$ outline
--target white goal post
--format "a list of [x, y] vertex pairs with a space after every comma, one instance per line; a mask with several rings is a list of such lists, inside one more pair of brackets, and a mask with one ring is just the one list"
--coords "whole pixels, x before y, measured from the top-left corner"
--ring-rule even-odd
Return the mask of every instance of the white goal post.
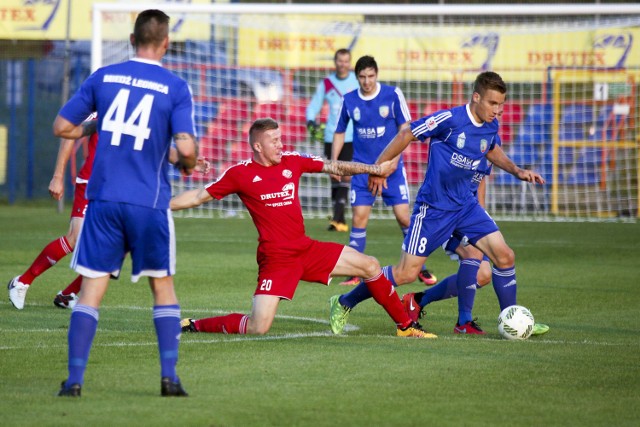
[[[201, 152], [215, 164], [212, 174], [186, 179], [174, 174], [174, 192], [182, 191], [212, 180], [229, 165], [249, 156], [245, 133], [254, 118], [270, 116], [281, 122], [285, 149], [323, 156], [323, 143], [309, 140], [305, 126], [305, 110], [319, 80], [333, 70], [333, 53], [340, 48], [350, 48], [354, 60], [363, 55], [373, 55], [379, 64], [379, 81], [397, 86], [403, 91], [413, 119], [468, 101], [474, 76], [487, 69], [500, 73], [509, 85], [500, 133], [505, 151], [518, 165], [539, 171], [548, 181], [543, 187], [522, 183], [495, 169], [488, 182], [487, 208], [494, 218], [519, 220], [636, 221], [640, 213], [640, 126], [638, 82], [640, 78], [640, 4], [418, 5], [250, 4], [211, 4], [206, 0], [193, 0], [189, 3], [96, 3], [93, 10], [92, 69], [127, 59], [134, 54], [127, 39], [138, 11], [159, 7], [171, 17], [171, 47], [165, 59], [165, 66], [187, 80], [193, 89]], [[299, 191], [305, 217], [326, 218], [331, 213], [329, 177], [322, 174], [304, 175]], [[428, 146], [415, 143], [404, 153], [408, 179], [414, 195], [423, 179], [428, 159]], [[243, 215], [245, 211], [238, 199], [234, 197], [187, 211], [184, 215], [201, 217]], [[372, 217], [393, 218], [392, 211], [377, 201]], [[326, 109], [317, 119], [325, 120]]]

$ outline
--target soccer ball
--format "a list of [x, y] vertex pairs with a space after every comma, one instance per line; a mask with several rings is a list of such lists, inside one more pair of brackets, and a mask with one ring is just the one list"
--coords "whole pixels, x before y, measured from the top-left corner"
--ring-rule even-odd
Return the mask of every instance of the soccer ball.
[[500, 314], [498, 318], [498, 331], [503, 338], [511, 340], [523, 340], [529, 338], [532, 332], [535, 323], [534, 318], [530, 311], [525, 307], [517, 305], [513, 305], [504, 309]]

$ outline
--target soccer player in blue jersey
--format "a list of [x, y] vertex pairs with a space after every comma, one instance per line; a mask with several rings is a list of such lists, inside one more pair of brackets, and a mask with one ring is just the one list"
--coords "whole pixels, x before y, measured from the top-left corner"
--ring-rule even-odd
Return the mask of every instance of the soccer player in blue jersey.
[[[306, 110], [307, 127], [312, 135], [316, 133], [318, 127], [316, 119], [322, 108], [323, 104], [327, 102], [329, 109], [327, 120], [323, 133], [325, 158], [331, 159], [333, 137], [340, 111], [343, 95], [358, 88], [358, 81], [351, 69], [351, 52], [347, 49], [338, 49], [334, 55], [335, 71], [320, 81], [312, 98]], [[333, 214], [328, 229], [330, 231], [345, 232], [349, 229], [345, 219], [345, 208], [348, 198], [350, 177], [343, 177], [341, 181], [331, 178], [331, 195]], [[338, 155], [338, 160], [345, 161], [351, 161], [353, 156], [353, 127], [350, 122], [345, 132], [344, 144]]]
[[175, 272], [175, 239], [173, 222], [169, 208], [171, 190], [168, 174], [168, 158], [173, 137], [178, 155], [177, 167], [188, 176], [196, 165], [197, 151], [191, 91], [186, 82], [163, 68], [160, 61], [169, 47], [169, 17], [161, 10], [146, 10], [138, 15], [130, 40], [135, 49], [135, 59], [100, 68], [86, 80], [76, 94], [63, 106], [54, 122], [54, 133], [62, 138], [76, 139], [87, 133], [80, 124], [89, 113], [98, 111], [97, 130], [99, 138], [92, 174], [87, 187], [88, 209], [71, 265], [83, 278], [80, 297], [72, 312], [68, 335], [68, 377], [62, 384], [59, 396], [80, 397], [84, 374], [98, 322], [100, 303], [107, 289], [110, 276], [119, 274], [126, 253], [130, 251], [132, 263], [132, 281], [137, 282], [140, 276], [148, 276], [154, 299], [153, 315], [160, 355], [162, 396], [187, 396], [176, 373], [180, 332], [180, 312], [172, 277]]
[[[488, 71], [479, 74], [475, 80], [472, 97], [468, 104], [441, 111], [413, 122], [396, 136], [378, 157], [377, 162], [393, 159], [413, 141], [418, 140], [422, 142], [430, 139], [429, 164], [425, 179], [419, 190], [411, 219], [410, 229], [403, 243], [401, 259], [397, 265], [384, 267], [385, 274], [396, 286], [414, 281], [427, 257], [453, 234], [467, 236], [469, 242], [489, 257], [493, 264], [492, 281], [501, 309], [516, 303], [515, 253], [506, 243], [495, 222], [479, 203], [472, 190], [473, 177], [485, 157], [495, 165], [523, 181], [543, 184], [544, 180], [538, 173], [520, 168], [509, 159], [497, 142], [498, 124], [496, 118], [504, 105], [507, 89], [505, 83], [497, 73]], [[481, 258], [468, 258], [468, 262], [460, 265], [457, 281], [458, 297], [463, 308], [468, 306], [466, 299], [475, 294], [475, 285]], [[352, 305], [346, 305], [339, 299], [332, 307], [331, 319], [332, 329], [336, 334], [342, 331]], [[383, 178], [369, 177], [369, 187], [374, 194], [379, 194], [385, 186]], [[473, 320], [465, 310], [459, 313], [458, 327]]]
[[[344, 95], [339, 117], [334, 135], [331, 159], [336, 161], [344, 145], [348, 126], [353, 125], [353, 160], [367, 164], [373, 164], [381, 152], [400, 130], [408, 127], [411, 117], [403, 94], [400, 88], [378, 83], [378, 64], [372, 56], [363, 56], [356, 61], [355, 70], [360, 89]], [[366, 245], [366, 231], [371, 211], [377, 196], [372, 194], [368, 188], [367, 175], [360, 174], [353, 177], [351, 183], [352, 226], [349, 245], [360, 252], [364, 252]], [[401, 153], [400, 153], [394, 160], [397, 166], [396, 170], [386, 179], [386, 185], [381, 194], [385, 204], [392, 207], [398, 224], [405, 235], [408, 229], [410, 217], [409, 205], [410, 193]], [[425, 268], [422, 272], [420, 279], [430, 286], [437, 281]], [[356, 285], [361, 282], [360, 278], [350, 278], [342, 285]], [[340, 176], [333, 179], [340, 180]]]
[[[354, 131], [353, 146], [353, 160], [367, 164], [373, 164], [378, 156], [400, 129], [407, 126], [411, 119], [401, 88], [381, 84], [377, 81], [378, 67], [374, 58], [370, 56], [363, 56], [356, 61], [355, 70], [359, 85], [359, 90], [346, 94], [343, 99], [333, 139], [332, 160], [338, 160], [338, 154], [344, 145], [348, 126], [353, 126]], [[366, 230], [372, 206], [376, 198], [368, 189], [367, 175], [355, 175], [351, 181], [352, 227], [349, 245], [360, 252], [364, 252], [366, 245]], [[409, 211], [409, 191], [404, 170], [402, 155], [398, 155], [394, 160], [397, 169], [387, 178], [388, 187], [381, 193], [385, 205], [392, 206], [397, 222], [404, 231], [408, 228], [410, 216]], [[345, 284], [360, 284], [360, 278], [350, 278]]]
[[[482, 335], [486, 334], [475, 320], [460, 322], [460, 318], [470, 319], [474, 301], [474, 295], [475, 289], [479, 289], [490, 283], [492, 271], [489, 257], [470, 244], [467, 237], [454, 233], [442, 246], [448, 256], [453, 260], [459, 262], [460, 267], [469, 262], [476, 262], [481, 259], [476, 282], [465, 291], [466, 298], [458, 300], [458, 311], [464, 313], [458, 320], [454, 330], [455, 334], [471, 334]], [[428, 304], [458, 296], [458, 273], [446, 277], [434, 286], [422, 292], [405, 294], [402, 299], [405, 309], [412, 319], [417, 322], [422, 315], [422, 311]], [[493, 164], [485, 158], [481, 162], [473, 176], [471, 189], [482, 207], [485, 208], [486, 183], [486, 177], [491, 174]], [[541, 335], [549, 331], [549, 326], [541, 323], [535, 323], [533, 328], [532, 335]], [[498, 134], [496, 139], [498, 146], [502, 145]]]
[[[470, 318], [473, 306], [476, 288], [482, 287], [491, 282], [491, 267], [489, 258], [469, 243], [467, 237], [455, 232], [442, 246], [447, 255], [453, 260], [458, 261], [460, 269], [464, 269], [463, 265], [470, 262], [475, 264], [478, 259], [482, 259], [478, 271], [476, 283], [465, 290], [466, 298], [458, 300], [458, 311], [464, 314], [459, 317], [453, 332], [459, 334], [473, 334], [484, 335], [485, 333], [474, 319], [467, 322], [460, 322], [460, 318]], [[457, 273], [443, 279], [436, 285], [422, 292], [405, 294], [402, 299], [403, 304], [408, 313], [413, 318], [420, 318], [424, 307], [433, 302], [458, 296]], [[493, 164], [484, 157], [479, 165], [472, 178], [471, 190], [483, 207], [485, 206], [486, 178], [491, 172]], [[496, 143], [501, 146], [500, 138], [496, 134]]]

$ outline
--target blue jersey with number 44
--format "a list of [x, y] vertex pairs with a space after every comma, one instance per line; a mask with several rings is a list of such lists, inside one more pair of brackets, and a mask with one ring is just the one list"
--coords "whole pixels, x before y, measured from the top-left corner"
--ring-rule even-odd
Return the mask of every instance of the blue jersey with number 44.
[[60, 111], [60, 115], [74, 124], [79, 124], [91, 113], [96, 111], [98, 115], [98, 142], [92, 174], [87, 187], [87, 199], [120, 202], [160, 209], [168, 209], [171, 191], [168, 175], [168, 157], [172, 135], [179, 133], [195, 134], [192, 97], [190, 89], [185, 81], [162, 67], [159, 62], [136, 58], [125, 62], [104, 67], [98, 70], [87, 79], [78, 91]]
[[417, 194], [416, 203], [425, 203], [440, 210], [457, 211], [475, 197], [474, 192], [478, 186], [473, 184], [474, 176], [483, 163], [487, 153], [494, 148], [498, 130], [498, 121], [478, 123], [474, 119], [467, 104], [447, 110], [439, 111], [432, 115], [424, 117], [411, 123], [412, 133], [420, 142], [430, 138], [429, 161], [425, 179]]

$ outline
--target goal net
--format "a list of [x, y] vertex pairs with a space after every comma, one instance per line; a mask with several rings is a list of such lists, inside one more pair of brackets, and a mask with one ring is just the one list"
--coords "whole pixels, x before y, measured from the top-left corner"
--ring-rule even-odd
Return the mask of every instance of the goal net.
[[[216, 4], [195, 0], [187, 4], [163, 4], [161, 8], [171, 16], [171, 46], [164, 65], [188, 81], [193, 90], [201, 151], [212, 163], [213, 171], [205, 176], [195, 174], [189, 179], [173, 174], [174, 193], [209, 182], [228, 167], [251, 156], [246, 134], [253, 119], [270, 116], [281, 124], [285, 149], [323, 156], [323, 143], [311, 140], [306, 131], [305, 111], [318, 82], [333, 70], [333, 53], [340, 48], [350, 48], [354, 64], [361, 55], [374, 55], [379, 65], [379, 81], [399, 87], [403, 91], [413, 120], [447, 107], [468, 103], [476, 74], [487, 69], [500, 73], [509, 86], [500, 132], [505, 152], [521, 167], [536, 169], [547, 179], [546, 185], [525, 184], [497, 169], [488, 179], [486, 208], [497, 219], [598, 221], [605, 220], [635, 221], [638, 215], [640, 136], [638, 125], [638, 81], [640, 77], [640, 5], [490, 5], [324, 5]], [[128, 40], [137, 12], [157, 5], [96, 4], [93, 10], [92, 68], [128, 59], [134, 54]], [[321, 173], [303, 176], [299, 192], [305, 217], [327, 218], [331, 212], [329, 177]], [[414, 142], [404, 153], [407, 176], [414, 196], [424, 178], [428, 157], [428, 146]], [[238, 198], [232, 197], [185, 212], [189, 216], [232, 216], [246, 213]], [[393, 213], [380, 201], [373, 207], [372, 218], [393, 218]], [[326, 121], [326, 107], [317, 120]]]

